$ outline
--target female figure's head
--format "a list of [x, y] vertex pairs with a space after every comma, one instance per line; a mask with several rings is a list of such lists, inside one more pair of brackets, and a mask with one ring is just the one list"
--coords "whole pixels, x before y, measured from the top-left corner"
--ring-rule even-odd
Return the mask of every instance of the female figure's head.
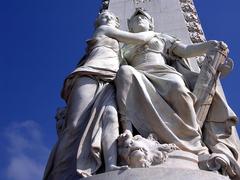
[[135, 33], [137, 32], [150, 31], [154, 30], [154, 21], [152, 17], [145, 11], [139, 8], [138, 8], [128, 21], [128, 27], [130, 32], [134, 32]]
[[116, 28], [119, 28], [120, 25], [118, 17], [117, 17], [111, 12], [107, 10], [105, 10], [101, 12], [98, 16], [95, 22], [95, 28], [96, 28], [102, 25], [107, 25], [112, 26]]

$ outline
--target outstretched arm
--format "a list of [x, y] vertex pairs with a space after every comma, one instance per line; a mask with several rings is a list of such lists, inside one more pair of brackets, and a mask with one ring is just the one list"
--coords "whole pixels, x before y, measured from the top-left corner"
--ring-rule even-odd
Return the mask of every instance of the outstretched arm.
[[135, 33], [133, 33], [125, 31], [119, 30], [119, 29], [104, 25], [96, 29], [96, 33], [99, 35], [105, 35], [109, 37], [113, 38], [121, 42], [131, 44], [143, 44], [149, 41], [154, 37], [155, 33], [156, 32], [150, 31]]
[[176, 47], [173, 49], [173, 53], [178, 56], [180, 57], [187, 58], [198, 56], [204, 55], [208, 51], [214, 48], [218, 47], [220, 42], [214, 40], [210, 40], [210, 41], [199, 43], [188, 45], [181, 43], [177, 43]]

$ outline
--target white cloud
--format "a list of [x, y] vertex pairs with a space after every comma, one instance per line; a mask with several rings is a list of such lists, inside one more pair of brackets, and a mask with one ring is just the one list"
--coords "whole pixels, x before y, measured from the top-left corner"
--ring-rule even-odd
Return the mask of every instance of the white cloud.
[[5, 132], [5, 136], [7, 141], [6, 150], [9, 158], [9, 162], [6, 171], [6, 178], [10, 180], [41, 180], [42, 178], [44, 169], [49, 152], [49, 150], [44, 143], [40, 126], [36, 122], [32, 121], [27, 121], [19, 123], [15, 123], [11, 125], [7, 128]]
[[6, 175], [7, 175], [8, 178], [14, 180], [38, 180], [42, 179], [43, 169], [44, 171], [44, 165], [29, 157], [24, 155], [13, 157], [11, 157], [9, 166], [8, 166]]

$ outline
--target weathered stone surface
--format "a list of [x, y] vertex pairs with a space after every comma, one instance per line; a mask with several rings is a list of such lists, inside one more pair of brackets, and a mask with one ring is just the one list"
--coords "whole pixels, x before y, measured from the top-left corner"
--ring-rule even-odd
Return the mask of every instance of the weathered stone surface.
[[199, 170], [193, 170], [178, 168], [167, 168], [159, 167], [157, 168], [136, 168], [123, 171], [115, 171], [97, 175], [90, 177], [84, 179], [86, 180], [230, 180], [227, 177], [211, 172]]

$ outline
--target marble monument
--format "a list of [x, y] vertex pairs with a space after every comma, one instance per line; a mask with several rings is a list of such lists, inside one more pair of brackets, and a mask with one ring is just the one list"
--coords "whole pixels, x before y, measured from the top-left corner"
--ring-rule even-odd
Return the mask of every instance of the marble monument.
[[44, 174], [44, 180], [75, 180], [83, 178], [87, 180], [118, 179], [126, 179], [130, 180], [141, 179], [167, 179], [202, 179], [211, 180], [223, 179], [240, 180], [240, 143], [236, 128], [237, 117], [228, 104], [221, 86], [220, 79], [221, 74], [226, 74], [230, 72], [233, 66], [233, 61], [228, 56], [228, 47], [224, 42], [215, 40], [206, 40], [194, 4], [192, 0], [103, 0], [102, 7], [95, 23], [95, 31], [91, 39], [87, 41], [87, 48], [85, 53], [75, 69], [65, 79], [61, 95], [66, 102], [66, 107], [58, 109], [56, 117], [58, 140], [51, 153]]

